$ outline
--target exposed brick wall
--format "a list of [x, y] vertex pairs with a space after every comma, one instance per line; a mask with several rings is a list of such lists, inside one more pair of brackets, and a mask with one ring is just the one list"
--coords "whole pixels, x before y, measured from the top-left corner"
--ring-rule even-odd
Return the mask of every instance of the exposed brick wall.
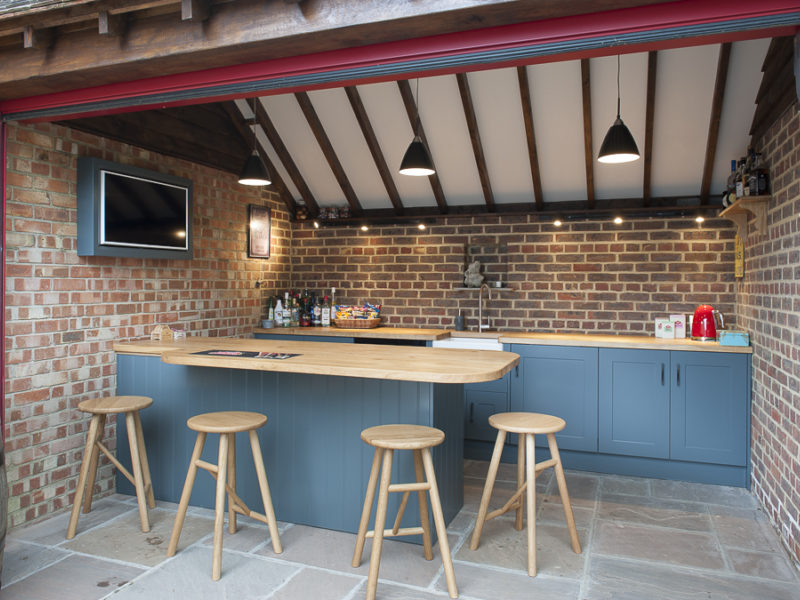
[[[8, 130], [6, 195], [7, 201], [7, 267], [5, 307], [6, 411], [5, 448], [10, 487], [9, 516], [13, 526], [71, 506], [88, 422], [87, 416], [75, 409], [80, 400], [115, 392], [115, 357], [111, 341], [146, 336], [156, 322], [182, 326], [191, 335], [248, 336], [261, 317], [264, 290], [288, 285], [291, 230], [283, 204], [257, 189], [239, 186], [232, 175], [50, 124], [30, 126], [11, 123]], [[78, 156], [92, 156], [193, 179], [194, 185], [194, 257], [192, 261], [80, 257], [76, 253], [76, 166]], [[272, 207], [271, 260], [247, 259], [246, 228], [248, 202]], [[96, 489], [106, 492], [113, 488], [112, 469], [107, 462], [99, 475]], [[108, 426], [111, 447], [115, 446], [113, 423]]]
[[738, 319], [744, 329], [750, 332], [753, 349], [752, 432], [751, 454], [753, 490], [765, 508], [793, 556], [800, 562], [800, 417], [800, 108], [796, 103], [786, 111], [754, 147], [763, 151], [772, 176], [772, 197], [769, 203], [766, 227], [761, 234], [751, 231], [745, 245], [745, 277], [737, 287]]
[[315, 229], [309, 224], [297, 224], [293, 236], [293, 286], [315, 290], [336, 287], [337, 303], [372, 301], [383, 303], [383, 314], [390, 325], [452, 327], [459, 309], [466, 318], [467, 329], [477, 326], [477, 291], [453, 291], [463, 284], [464, 263], [477, 256], [492, 261], [487, 281], [505, 280], [515, 291], [494, 291], [489, 311], [493, 326], [502, 329], [653, 334], [653, 319], [675, 313], [691, 313], [699, 303], [710, 303], [730, 317], [734, 312], [733, 251], [734, 230], [728, 221], [713, 219], [699, 225], [691, 218], [670, 219], [654, 218], [636, 219], [619, 225], [596, 221], [566, 222], [560, 229], [533, 216], [524, 217], [451, 217], [420, 231], [414, 225], [373, 227], [365, 233], [352, 226]]

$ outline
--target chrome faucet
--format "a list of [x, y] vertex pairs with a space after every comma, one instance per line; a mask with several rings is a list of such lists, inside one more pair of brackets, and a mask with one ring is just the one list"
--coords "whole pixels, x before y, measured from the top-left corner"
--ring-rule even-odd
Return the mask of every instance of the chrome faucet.
[[[490, 318], [488, 314], [488, 306], [492, 299], [491, 289], [489, 285], [484, 283], [480, 286], [479, 293], [479, 300], [478, 331], [480, 332], [486, 329], [490, 329], [491, 327]], [[483, 309], [483, 289], [486, 288], [488, 294], [487, 307], [487, 321], [484, 326], [482, 315]]]

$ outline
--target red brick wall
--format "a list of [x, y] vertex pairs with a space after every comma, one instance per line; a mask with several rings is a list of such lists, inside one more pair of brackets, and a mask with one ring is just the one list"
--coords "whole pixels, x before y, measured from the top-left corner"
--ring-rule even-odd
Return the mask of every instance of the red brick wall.
[[653, 319], [675, 313], [691, 313], [700, 302], [712, 304], [728, 316], [734, 315], [733, 250], [734, 229], [727, 220], [709, 220], [700, 225], [690, 218], [651, 218], [631, 220], [620, 225], [597, 221], [566, 222], [561, 228], [526, 217], [451, 217], [420, 232], [414, 225], [373, 227], [365, 233], [352, 226], [315, 229], [309, 224], [296, 225], [293, 235], [293, 286], [314, 291], [336, 287], [337, 303], [372, 301], [384, 304], [382, 313], [391, 325], [451, 327], [460, 309], [470, 330], [477, 325], [477, 291], [453, 291], [463, 284], [465, 257], [481, 256], [490, 266], [488, 282], [501, 278], [517, 291], [494, 292], [489, 311], [493, 326], [503, 329], [653, 334]]
[[[264, 290], [288, 286], [290, 238], [288, 216], [283, 206], [266, 193], [238, 185], [232, 175], [49, 124], [30, 126], [11, 123], [8, 129], [6, 199], [7, 271], [5, 305], [6, 412], [5, 449], [10, 487], [9, 514], [12, 527], [70, 506], [89, 419], [75, 408], [80, 400], [115, 392], [115, 358], [111, 341], [146, 336], [156, 322], [185, 328], [189, 334], [219, 336], [248, 335], [261, 318]], [[194, 183], [194, 257], [193, 261], [80, 257], [76, 254], [76, 157], [93, 156], [192, 179]], [[248, 259], [246, 249], [246, 218], [248, 202], [272, 207], [272, 256], [270, 260]], [[96, 485], [104, 492], [112, 489], [111, 465], [105, 464]], [[109, 424], [110, 446], [114, 446], [114, 426]]]
[[772, 176], [772, 197], [769, 203], [766, 227], [762, 234], [751, 232], [745, 244], [745, 277], [737, 287], [738, 317], [741, 327], [750, 332], [753, 348], [752, 435], [752, 477], [753, 489], [796, 560], [800, 561], [800, 373], [800, 203], [800, 108], [796, 103], [782, 115], [755, 147], [763, 151]]

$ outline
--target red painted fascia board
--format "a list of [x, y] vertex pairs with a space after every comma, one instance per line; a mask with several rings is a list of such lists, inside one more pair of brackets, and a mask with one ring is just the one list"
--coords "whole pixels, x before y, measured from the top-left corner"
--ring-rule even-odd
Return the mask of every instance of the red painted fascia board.
[[[138, 97], [145, 98], [149, 95], [200, 89], [213, 86], [251, 82], [399, 62], [411, 62], [483, 51], [498, 50], [659, 30], [784, 14], [799, 11], [797, 0], [765, 0], [757, 4], [749, 0], [681, 0], [675, 2], [482, 29], [257, 62], [126, 82], [0, 102], [0, 112], [11, 113]], [[704, 43], [780, 35], [791, 35], [797, 30], [793, 26], [768, 30], [746, 31], [702, 38]], [[620, 53], [623, 47], [610, 45], [606, 51], [600, 50], [521, 61], [527, 64]], [[624, 53], [681, 46], [695, 45], [688, 38], [683, 38], [651, 44], [624, 47]], [[197, 99], [170, 103], [142, 104], [106, 112], [118, 112], [197, 103]], [[308, 89], [342, 85], [338, 82], [302, 87]], [[216, 96], [211, 89], [207, 101], [219, 101], [228, 97]], [[456, 71], [445, 69], [438, 71], [425, 71], [426, 75]], [[284, 88], [270, 93], [296, 91]], [[387, 76], [368, 80], [395, 79]], [[492, 64], [487, 69], [504, 65]]]

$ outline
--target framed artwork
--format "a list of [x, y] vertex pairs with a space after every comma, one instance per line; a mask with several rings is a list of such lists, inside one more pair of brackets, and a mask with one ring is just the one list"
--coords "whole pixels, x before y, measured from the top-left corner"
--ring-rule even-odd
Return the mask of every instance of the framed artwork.
[[248, 229], [248, 257], [255, 258], [270, 258], [271, 232], [271, 220], [269, 208], [250, 204], [248, 207], [249, 218]]

